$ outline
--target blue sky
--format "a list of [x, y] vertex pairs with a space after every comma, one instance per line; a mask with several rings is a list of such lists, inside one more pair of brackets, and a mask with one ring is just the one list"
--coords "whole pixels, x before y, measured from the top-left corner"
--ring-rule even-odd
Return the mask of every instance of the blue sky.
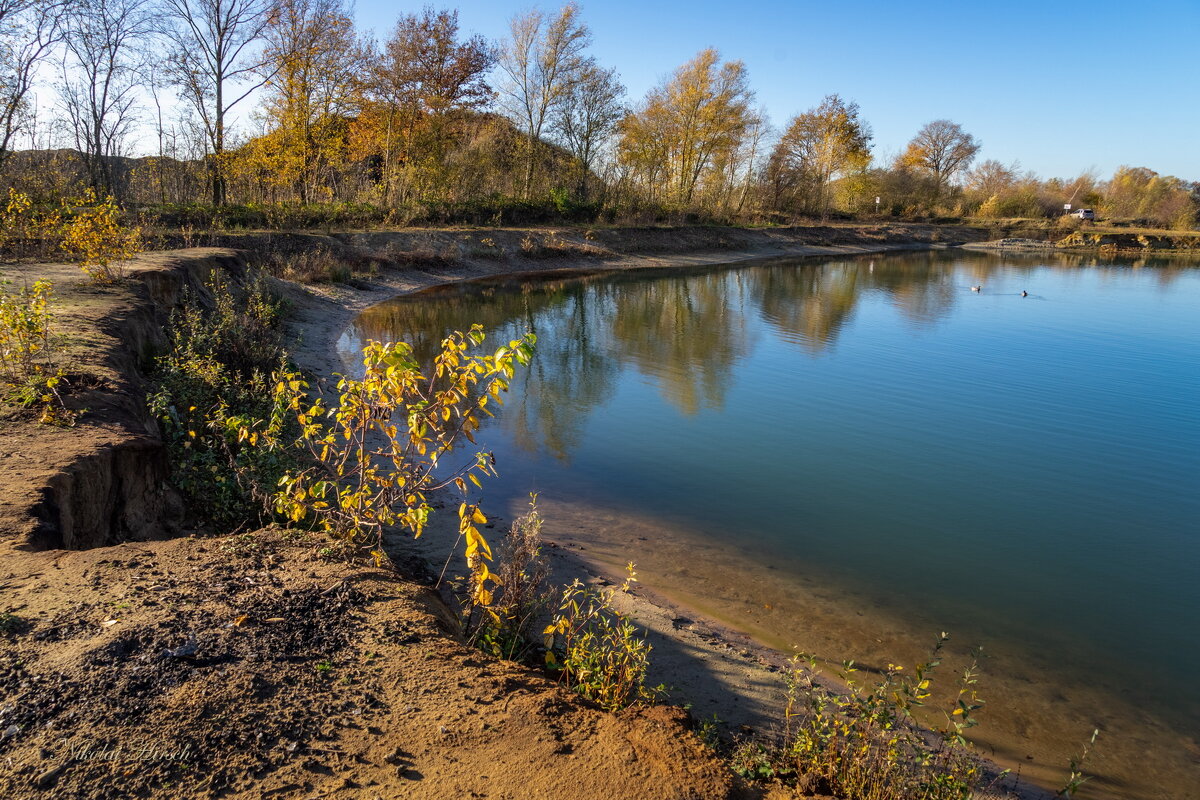
[[[605, 65], [617, 67], [634, 100], [702, 48], [716, 46], [725, 58], [744, 60], [760, 101], [777, 127], [834, 91], [858, 103], [874, 130], [876, 155], [891, 156], [928, 120], [949, 117], [984, 142], [981, 158], [1015, 161], [1045, 177], [1074, 175], [1094, 167], [1105, 178], [1123, 163], [1200, 181], [1200, 0], [1009, 2], [718, 2], [714, 0], [595, 0], [582, 3], [585, 20], [594, 32], [593, 54]], [[442, 5], [459, 8], [461, 29], [496, 39], [504, 35], [509, 17], [531, 4], [463, 0]], [[357, 0], [359, 26], [385, 37], [398, 14], [418, 7], [381, 0]]]

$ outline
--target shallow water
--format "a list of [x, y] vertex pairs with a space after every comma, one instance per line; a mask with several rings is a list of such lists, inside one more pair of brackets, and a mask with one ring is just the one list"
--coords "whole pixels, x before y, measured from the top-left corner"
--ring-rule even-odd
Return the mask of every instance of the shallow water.
[[[593, 538], [616, 558], [627, 554], [674, 593], [779, 645], [796, 644], [832, 659], [915, 658], [921, 644], [941, 629], [995, 653], [994, 735], [983, 738], [1004, 757], [1043, 764], [1066, 754], [1099, 723], [1112, 744], [1097, 762], [1113, 797], [1188, 797], [1199, 784], [1200, 684], [1190, 679], [1200, 655], [1195, 623], [1200, 597], [1200, 270], [1186, 265], [941, 252], [656, 273], [627, 273], [551, 282], [518, 280], [454, 287], [382, 304], [364, 313], [341, 341], [349, 354], [365, 339], [404, 339], [427, 354], [445, 332], [483, 322], [492, 343], [532, 329], [540, 338], [533, 368], [520, 374], [502, 414], [478, 439], [495, 454], [502, 476], [486, 486], [488, 501], [516, 503], [533, 490], [577, 522], [600, 512], [608, 522]], [[622, 539], [621, 513], [659, 521], [662, 535]], [[1162, 766], [1148, 766], [1137, 752], [1157, 752]]]

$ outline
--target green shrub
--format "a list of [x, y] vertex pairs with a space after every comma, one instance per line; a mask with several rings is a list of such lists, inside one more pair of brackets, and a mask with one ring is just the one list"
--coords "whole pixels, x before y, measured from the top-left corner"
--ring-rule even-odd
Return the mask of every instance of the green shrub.
[[282, 303], [271, 295], [261, 280], [252, 281], [244, 290], [236, 290], [222, 273], [215, 273], [207, 287], [213, 301], [208, 308], [195, 293], [186, 292], [181, 308], [173, 314], [168, 327], [169, 351], [157, 359], [154, 377], [157, 389], [150, 397], [151, 410], [160, 421], [171, 458], [173, 482], [183, 491], [192, 515], [202, 523], [223, 531], [270, 517], [267, 496], [281, 476], [296, 463], [290, 451], [257, 447], [240, 435], [235, 424], [252, 418], [262, 433], [280, 434], [290, 425], [286, 409], [275, 398], [273, 372], [286, 367], [287, 355], [281, 344]]
[[[608, 711], [616, 711], [638, 702], [652, 702], [665, 690], [661, 687], [651, 689], [644, 684], [652, 645], [637, 636], [638, 630], [612, 607], [612, 593], [586, 587], [577, 579], [563, 590], [556, 615], [544, 631], [547, 667], [558, 672], [566, 685], [580, 695]], [[621, 588], [626, 591], [636, 575], [629, 564], [629, 577]]]

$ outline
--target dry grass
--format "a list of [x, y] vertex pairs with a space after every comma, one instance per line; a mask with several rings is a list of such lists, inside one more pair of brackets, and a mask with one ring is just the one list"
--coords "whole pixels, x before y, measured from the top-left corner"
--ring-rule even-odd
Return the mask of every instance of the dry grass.
[[426, 266], [439, 267], [453, 266], [459, 262], [461, 257], [458, 246], [452, 242], [442, 243], [432, 236], [423, 236], [417, 238], [412, 247], [402, 248], [395, 243], [389, 245], [384, 252], [384, 258], [397, 265], [422, 267]]
[[521, 241], [521, 253], [523, 257], [536, 260], [569, 257], [580, 257], [595, 258], [605, 256], [605, 251], [599, 247], [590, 244], [574, 242], [564, 238], [555, 231], [550, 231], [540, 235], [532, 231], [525, 234]]
[[348, 283], [353, 279], [354, 271], [351, 265], [328, 248], [323, 246], [292, 253], [272, 252], [267, 256], [265, 270], [271, 274], [284, 279], [306, 284], [321, 283]]

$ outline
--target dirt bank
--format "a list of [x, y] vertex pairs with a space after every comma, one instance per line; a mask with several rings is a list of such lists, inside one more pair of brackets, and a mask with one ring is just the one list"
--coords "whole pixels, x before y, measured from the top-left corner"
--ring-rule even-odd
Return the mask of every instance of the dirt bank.
[[164, 537], [176, 533], [181, 511], [177, 497], [167, 484], [167, 464], [156, 424], [147, 411], [143, 366], [163, 344], [163, 328], [168, 313], [186, 287], [202, 292], [204, 279], [215, 269], [242, 269], [242, 257], [231, 250], [208, 249], [142, 256], [127, 270], [129, 279], [107, 287], [88, 284], [78, 267], [62, 264], [8, 265], [0, 269], [0, 279], [20, 285], [42, 278], [54, 283], [53, 333], [63, 344], [62, 364], [67, 372], [65, 386], [67, 406], [85, 412], [73, 428], [35, 425], [28, 415], [9, 410], [0, 412], [0, 546], [77, 549]]
[[1079, 230], [1066, 235], [1050, 230], [1020, 231], [1020, 235], [982, 241], [965, 242], [962, 246], [967, 249], [995, 252], [1044, 252], [1091, 253], [1106, 256], [1123, 256], [1163, 258], [1170, 257], [1195, 258], [1200, 252], [1200, 234], [1163, 232], [1144, 233], [1098, 232]]
[[54, 554], [37, 573], [4, 574], [5, 602], [16, 619], [0, 637], [0, 792], [6, 798], [228, 797], [233, 798], [598, 798], [722, 798], [734, 796], [733, 778], [686, 728], [686, 713], [668, 706], [609, 715], [582, 705], [574, 696], [527, 669], [486, 658], [456, 639], [454, 622], [428, 590], [366, 565], [323, 560], [310, 543], [269, 532], [223, 539], [183, 539]]

